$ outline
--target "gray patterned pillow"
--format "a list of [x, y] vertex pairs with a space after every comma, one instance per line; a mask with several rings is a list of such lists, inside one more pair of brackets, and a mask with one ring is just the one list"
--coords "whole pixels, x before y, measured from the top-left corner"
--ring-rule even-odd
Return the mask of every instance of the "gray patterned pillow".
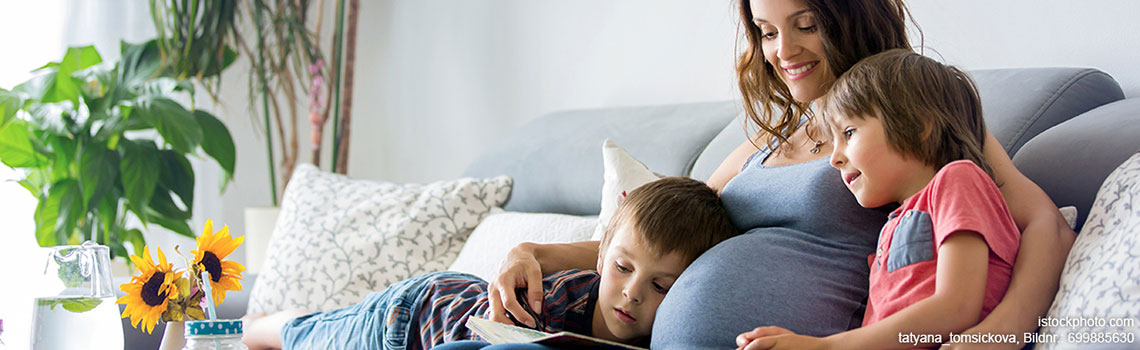
[[285, 192], [280, 214], [266, 254], [265, 264], [251, 292], [249, 312], [269, 312], [292, 308], [326, 311], [358, 303], [370, 292], [381, 290], [391, 284], [422, 273], [444, 270], [453, 262], [468, 236], [493, 207], [501, 206], [508, 197], [513, 181], [505, 176], [488, 179], [467, 178], [426, 184], [399, 184], [350, 179], [344, 176], [322, 172], [308, 163], [297, 167]]
[[[1040, 331], [1042, 340], [1035, 349], [1140, 349], [1140, 329], [1137, 325], [1140, 321], [1140, 153], [1136, 153], [1112, 172], [1100, 188], [1088, 218], [1067, 259], [1061, 278], [1059, 291]], [[1086, 341], [1088, 343], [1073, 343], [1069, 340]], [[1113, 339], [1112, 334], [1124, 335]]]

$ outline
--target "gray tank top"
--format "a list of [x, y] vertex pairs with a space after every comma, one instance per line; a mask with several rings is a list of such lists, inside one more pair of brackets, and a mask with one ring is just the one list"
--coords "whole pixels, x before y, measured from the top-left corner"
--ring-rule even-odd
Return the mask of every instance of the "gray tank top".
[[864, 312], [868, 286], [868, 258], [876, 245], [879, 231], [895, 205], [873, 209], [862, 208], [840, 179], [840, 173], [831, 167], [829, 158], [782, 166], [763, 166], [763, 162], [771, 152], [766, 147], [749, 158], [742, 171], [722, 189], [721, 198], [733, 222], [744, 234], [720, 243], [695, 260], [677, 280], [659, 308], [652, 334], [652, 349], [733, 349], [735, 336], [756, 327], [776, 325], [804, 335], [825, 336], [860, 326]]
[[764, 166], [764, 162], [771, 153], [766, 145], [749, 158], [738, 175], [733, 178], [722, 190], [721, 198], [733, 222], [743, 233], [756, 228], [779, 227], [798, 231], [805, 239], [820, 240], [843, 245], [871, 254], [877, 242], [878, 233], [894, 205], [888, 208], [868, 209], [861, 207], [842, 181], [839, 172], [830, 165], [830, 157], [795, 164], [779, 166]]

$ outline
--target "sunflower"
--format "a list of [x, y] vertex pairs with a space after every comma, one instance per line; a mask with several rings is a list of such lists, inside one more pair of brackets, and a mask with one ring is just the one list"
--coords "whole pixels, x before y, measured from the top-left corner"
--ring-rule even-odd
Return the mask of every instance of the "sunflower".
[[197, 245], [198, 249], [191, 252], [194, 256], [192, 268], [196, 276], [201, 276], [201, 271], [209, 271], [212, 296], [217, 305], [224, 301], [226, 291], [231, 290], [237, 291], [241, 289], [242, 272], [246, 269], [242, 265], [236, 262], [223, 260], [244, 242], [244, 236], [235, 238], [231, 237], [226, 226], [217, 232], [213, 232], [212, 220], [207, 220], [202, 235], [197, 238]]
[[129, 283], [122, 284], [120, 288], [126, 295], [118, 299], [116, 303], [126, 305], [121, 317], [129, 317], [133, 326], [137, 329], [142, 321], [142, 330], [149, 334], [160, 320], [161, 315], [167, 310], [169, 300], [175, 299], [178, 295], [178, 290], [175, 282], [180, 276], [182, 272], [173, 272], [173, 264], [168, 263], [160, 247], [157, 251], [159, 263], [155, 265], [147, 247], [144, 247], [145, 256], [130, 255], [131, 261], [138, 266], [140, 274], [133, 277]]

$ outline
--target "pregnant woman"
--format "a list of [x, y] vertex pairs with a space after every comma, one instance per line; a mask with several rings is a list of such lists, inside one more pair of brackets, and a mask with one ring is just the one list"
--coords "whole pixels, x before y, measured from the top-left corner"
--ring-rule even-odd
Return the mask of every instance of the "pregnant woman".
[[[824, 336], [861, 325], [869, 270], [866, 257], [873, 252], [879, 231], [892, 208], [861, 209], [828, 161], [833, 146], [822, 122], [813, 117], [812, 102], [824, 95], [837, 77], [861, 59], [889, 49], [911, 49], [906, 33], [907, 8], [899, 0], [740, 0], [740, 24], [748, 40], [735, 64], [747, 115], [759, 131], [730, 154], [707, 182], [718, 191], [735, 224], [744, 234], [722, 243], [702, 255], [679, 277], [659, 309], [652, 335], [652, 347], [666, 349], [736, 348], [735, 336], [761, 326], [776, 325], [801, 334]], [[1011, 285], [1003, 302], [982, 322], [966, 332], [1018, 333], [1034, 331], [1037, 317], [1045, 314], [1056, 291], [1062, 265], [1075, 236], [1045, 193], [1017, 170], [994, 136], [987, 135], [983, 153], [994, 169], [1000, 189], [1022, 234]], [[598, 255], [598, 241], [563, 244], [523, 244], [511, 250], [491, 293], [491, 319], [510, 324], [505, 312], [520, 316], [522, 323], [530, 322], [512, 290], [527, 287], [529, 300], [540, 300], [541, 274], [568, 269], [592, 269]], [[495, 349], [542, 349], [535, 344], [510, 344], [491, 347]], [[474, 344], [454, 344], [456, 349]]]

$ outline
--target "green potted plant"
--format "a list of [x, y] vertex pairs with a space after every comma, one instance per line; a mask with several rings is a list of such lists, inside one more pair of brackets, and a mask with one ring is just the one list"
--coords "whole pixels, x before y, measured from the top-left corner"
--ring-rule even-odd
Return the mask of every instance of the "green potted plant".
[[37, 242], [42, 246], [75, 244], [88, 239], [110, 247], [112, 258], [130, 256], [123, 243], [130, 242], [136, 254], [141, 254], [146, 243], [140, 229], [128, 226], [127, 219], [132, 215], [145, 225], [159, 225], [185, 237], [196, 237], [189, 225], [194, 198], [195, 175], [187, 156], [203, 154], [217, 161], [226, 176], [222, 189], [233, 175], [235, 160], [234, 144], [227, 127], [208, 112], [185, 107], [177, 101], [178, 97], [193, 99], [193, 85], [165, 74], [155, 40], [140, 45], [122, 44], [120, 62], [106, 64], [93, 46], [69, 48], [61, 61], [50, 63], [38, 69], [40, 75], [9, 90], [0, 89], [0, 161], [12, 168], [22, 170], [26, 176], [18, 182], [38, 199], [35, 217]]

